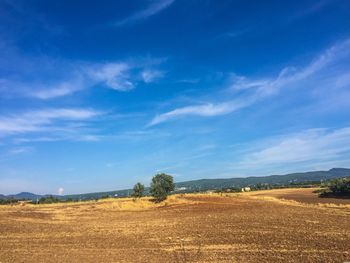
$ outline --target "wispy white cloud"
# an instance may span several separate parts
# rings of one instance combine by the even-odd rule
[[[306,162],[312,162],[314,163],[324,161],[329,162],[333,160],[339,161],[344,159],[348,160],[350,165],[350,127],[341,128],[333,130],[327,129],[313,129],[307,130],[297,133],[287,134],[274,138],[268,138],[261,142],[255,142],[259,149],[254,150],[244,156],[242,162],[236,165],[244,167],[260,167],[262,170],[266,166],[276,165],[281,166],[288,164],[294,164]]]
[[[256,91],[255,95],[257,99],[260,98],[278,93],[281,88],[293,84],[297,83],[308,78],[324,69],[332,63],[338,61],[338,60],[348,56],[350,53],[350,38],[344,41],[336,44],[324,52],[315,59],[309,64],[303,68],[299,69],[292,67],[287,67],[281,70],[276,78],[250,79],[243,77],[238,77],[234,79],[232,85],[231,83],[231,88],[236,90],[249,89],[255,89]]]
[[[84,87],[83,82],[84,81],[80,78],[76,79],[72,79],[70,82],[64,81],[62,83],[58,83],[52,87],[50,87],[35,89],[28,90],[28,96],[33,97],[44,100],[59,97],[66,96],[83,89]]]
[[[167,132],[161,132],[149,129],[148,130],[128,131],[114,132],[105,130],[103,127],[99,128],[89,128],[89,123],[96,124],[96,122],[101,122],[101,116],[92,120],[85,120],[81,126],[72,126],[70,122],[64,121],[60,125],[54,124],[51,126],[47,126],[41,127],[41,129],[36,131],[16,133],[16,135],[13,139],[13,143],[18,145],[22,144],[40,142],[57,142],[61,141],[88,142],[111,141],[142,141],[162,138],[163,137],[169,137],[171,134]],[[109,115],[105,117],[109,120]],[[8,136],[15,133],[7,134]]]
[[[13,114],[6,116],[0,117],[0,135],[6,135],[18,133],[31,132],[45,131],[59,129],[53,125],[55,121],[70,121],[83,120],[90,119],[102,113],[91,109],[81,109],[62,108],[58,109],[46,109],[34,111],[25,112],[21,114]]]
[[[78,64],[69,67],[74,67],[74,74],[67,72],[61,72],[61,67],[65,67],[65,63],[57,64],[55,68],[60,74],[56,79],[48,81],[41,79],[37,81],[13,81],[9,79],[0,79],[0,93],[10,95],[16,97],[21,96],[32,97],[43,100],[52,99],[69,95],[74,93],[94,86],[99,85],[118,91],[123,92],[129,91],[135,88],[140,82],[150,83],[164,76],[162,71],[154,69],[148,69],[147,63],[143,62],[137,63],[139,62],[115,62],[96,64]]]
[[[268,85],[270,81],[271,80],[265,79],[263,79],[251,80],[244,76],[238,76],[234,74],[232,74],[231,78],[230,76],[230,81],[232,84],[234,89],[239,90],[244,90],[252,88],[255,88]]]
[[[122,20],[115,23],[113,24],[116,26],[125,26],[123,25],[134,23],[138,21],[147,19],[148,18],[157,14],[170,6],[176,0],[154,0],[152,1],[151,1],[150,5],[145,8]]]
[[[18,148],[14,148],[9,151],[9,154],[12,155],[16,155],[21,154],[28,153],[32,152],[34,148],[32,147],[16,147]]]
[[[146,69],[141,72],[141,76],[142,78],[145,83],[151,83],[158,79],[163,77],[164,76],[164,72],[159,70],[156,70]]]
[[[152,120],[147,126],[153,126],[163,122],[178,118],[185,116],[204,116],[208,117],[211,116],[215,116],[227,114],[239,109],[245,106],[247,102],[241,101],[231,101],[215,104],[208,103],[208,104],[193,106],[189,106],[181,108],[176,109],[159,115],[155,116]]]
[[[26,137],[22,137],[16,138],[12,141],[16,144],[28,143],[43,142],[53,142],[64,141],[85,142],[98,142],[107,137],[109,137],[97,134],[81,134],[85,131],[83,131],[79,129],[73,129],[71,130],[66,128],[64,129],[60,129],[56,127],[52,127],[54,128],[47,128],[42,132],[53,134],[50,136],[44,136]]]
[[[230,90],[234,93],[230,100],[213,103],[209,102],[204,104],[187,106],[178,108],[158,115],[153,118],[148,125],[151,126],[177,118],[188,116],[215,116],[228,114],[263,100],[267,98],[278,94],[282,88],[293,87],[297,87],[301,82],[313,77],[333,64],[337,64],[342,59],[348,59],[350,52],[350,38],[335,45],[328,49],[306,66],[300,69],[293,67],[287,67],[281,70],[277,77],[268,77],[253,79],[242,76],[232,75],[230,82]],[[347,85],[350,78],[344,77],[339,80],[340,85]],[[345,72],[335,72],[336,76]],[[317,83],[321,85],[322,83]]]
[[[20,146],[16,147],[13,147],[8,149],[4,149],[1,154],[1,151],[0,154],[0,164],[3,162],[16,158],[23,155],[27,155],[33,152],[34,152],[35,148],[31,146]]]
[[[56,59],[49,57],[32,57],[20,54],[16,49],[5,46],[4,49],[0,42],[0,50],[6,54],[5,62],[0,61],[0,69],[8,73],[5,78],[0,78],[0,96],[7,98],[30,97],[43,100],[47,100],[71,95],[79,91],[97,86],[101,86],[122,92],[130,91],[142,83],[150,83],[163,77],[164,73],[158,69],[165,59],[163,58],[134,58],[118,61],[96,62],[92,63],[87,61],[76,61],[60,59]]]
[[[92,78],[98,82],[101,82],[112,89],[122,91],[126,91],[130,90],[134,88],[134,84],[130,78],[129,74],[130,74],[131,65],[124,63],[109,63],[104,65],[96,67],[92,67],[91,69],[88,69],[89,74]]]

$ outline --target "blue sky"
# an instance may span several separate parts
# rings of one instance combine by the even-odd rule
[[[74,193],[123,189],[139,181],[147,185],[154,174],[160,172],[172,174],[177,182],[202,178],[218,178],[276,174],[350,166],[350,2],[345,0],[297,1],[226,1],[194,0],[82,1],[0,0],[0,192],[5,194],[26,191],[41,193]]]

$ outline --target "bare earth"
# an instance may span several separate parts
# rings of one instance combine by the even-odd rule
[[[0,262],[339,262],[350,261],[350,200],[328,200],[334,204],[327,204],[312,193],[312,189],[284,189],[237,194],[221,195],[211,194],[172,196],[165,204],[155,205],[145,199],[134,202],[129,199],[107,200],[96,202],[46,205],[0,206]]]
[[[317,196],[312,192],[316,189],[308,188],[303,189],[297,188],[293,188],[291,189],[278,189],[272,190],[258,191],[250,192],[249,195],[260,196],[267,196],[274,197],[280,199],[293,200],[299,202],[310,204],[330,204],[328,203],[336,204],[341,205],[339,204],[350,205],[350,199],[338,198],[317,198]]]

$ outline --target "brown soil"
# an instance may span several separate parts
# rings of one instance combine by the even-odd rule
[[[263,191],[255,191],[248,194],[256,196],[269,196],[281,199],[292,200],[299,202],[311,204],[335,204],[340,205],[338,204],[350,205],[350,199],[341,198],[319,197],[317,193],[314,194],[315,188],[295,188],[291,189],[278,189]]]
[[[135,203],[116,200],[108,200],[101,202],[47,205],[4,206],[0,207],[0,262],[339,262],[350,261],[350,207],[345,205],[337,207],[316,205],[305,205],[294,202],[279,202],[277,198],[268,199],[269,195],[259,192],[260,196],[241,194],[221,195],[189,195],[172,197],[166,204],[154,205],[145,199]],[[293,189],[293,194],[297,194],[299,190]],[[301,189],[301,195],[306,193]]]

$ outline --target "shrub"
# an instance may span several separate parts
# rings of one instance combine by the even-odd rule
[[[0,205],[5,205],[18,203],[19,201],[19,200],[11,198],[7,199],[0,199]]]
[[[144,185],[139,182],[137,183],[136,183],[133,189],[132,197],[133,196],[135,198],[141,198],[143,196],[144,190],[145,189]]]
[[[350,177],[346,178],[344,178],[332,180],[329,186],[330,191],[331,191],[335,194],[344,195],[342,194],[349,195],[350,195]]]
[[[344,178],[334,179],[329,181],[326,185],[326,189],[320,193],[321,198],[322,197],[331,196],[337,196],[350,197],[350,177],[346,177]]]
[[[61,200],[51,195],[49,196],[40,198],[37,203],[40,204],[46,204],[57,203],[61,201]]]

